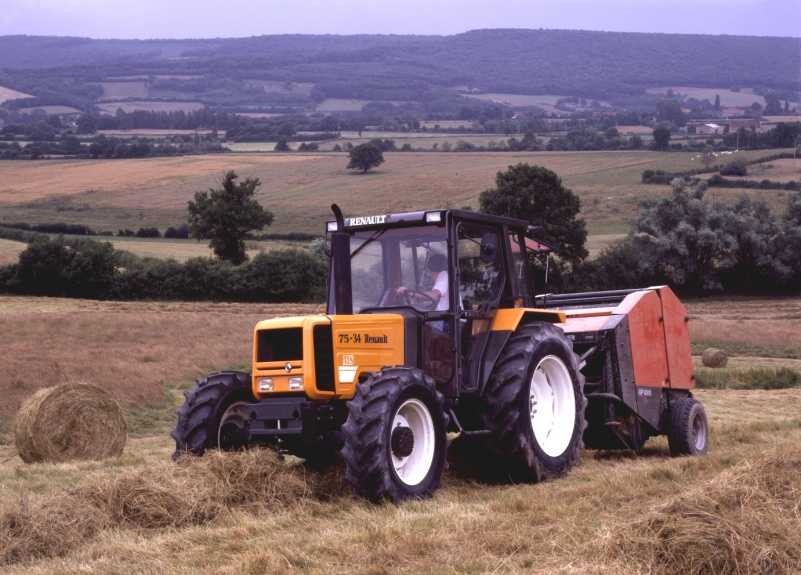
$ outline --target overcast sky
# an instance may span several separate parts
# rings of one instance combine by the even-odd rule
[[[243,36],[286,33],[381,33],[452,34],[472,29],[502,27],[580,29],[625,31],[788,36],[801,37],[801,0],[390,0],[0,0],[0,35],[14,34],[87,36],[98,38],[187,38]]]

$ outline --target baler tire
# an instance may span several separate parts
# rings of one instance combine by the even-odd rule
[[[439,486],[446,461],[447,451],[447,430],[449,418],[446,412],[443,395],[437,391],[433,379],[418,369],[402,367],[385,368],[371,375],[357,386],[355,397],[348,402],[348,417],[342,428],[343,447],[341,453],[345,463],[345,478],[357,495],[376,503],[388,499],[396,503],[406,499],[429,497]],[[404,405],[414,400],[426,409],[430,416],[433,432],[433,454],[427,473],[416,484],[407,484],[401,479],[393,461],[400,457],[413,457],[414,451],[402,456],[395,456],[393,424]]]
[[[484,393],[486,407],[485,414],[485,426],[489,431],[488,444],[505,462],[504,474],[513,481],[534,482],[554,478],[565,474],[578,463],[583,445],[582,437],[587,424],[585,415],[586,399],[583,392],[585,380],[579,369],[571,343],[559,328],[551,324],[535,322],[520,327],[511,335],[494,368]],[[538,443],[531,422],[530,389],[535,369],[547,355],[557,356],[567,369],[572,383],[575,406],[575,417],[573,431],[565,450],[558,456],[548,455]]]
[[[252,395],[250,374],[239,372],[230,371],[214,373],[197,381],[194,388],[184,392],[185,400],[181,407],[176,411],[177,421],[171,436],[175,441],[176,448],[172,458],[176,460],[185,455],[202,456],[207,450],[220,448],[218,435],[220,420],[225,412],[233,403],[241,401],[255,401]]]
[[[670,427],[668,431],[668,440],[671,456],[701,455],[707,452],[709,439],[709,426],[708,419],[702,404],[692,397],[685,397],[671,402],[670,409]],[[703,437],[699,437],[699,431],[703,431]]]

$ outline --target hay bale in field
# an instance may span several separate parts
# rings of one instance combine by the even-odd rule
[[[770,454],[754,460],[745,462],[701,485],[686,489],[670,501],[653,509],[641,518],[628,522],[608,535],[608,548],[616,558],[645,572],[661,575],[680,573],[691,575],[717,574],[724,575],[744,575],[762,573],[781,575],[796,575],[801,561],[801,478],[798,471],[801,467],[801,447],[786,444]]]
[[[716,368],[722,368],[726,366],[728,361],[728,356],[725,351],[715,348],[708,348],[703,351],[702,358],[702,362],[705,367]]]
[[[15,441],[19,455],[26,463],[41,462],[61,462],[78,459],[97,460],[121,455],[127,441],[127,427],[120,405],[104,389],[84,384],[67,384],[40,390],[24,403],[17,415],[15,423]]]

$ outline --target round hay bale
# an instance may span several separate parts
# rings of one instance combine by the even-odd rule
[[[97,460],[121,455],[127,441],[127,426],[120,406],[104,389],[84,384],[67,384],[40,390],[25,402],[18,412],[15,423],[15,441],[18,453],[25,463],[42,462],[61,462],[78,459]]]
[[[702,362],[705,367],[716,368],[722,368],[727,365],[728,357],[725,351],[715,348],[708,348],[703,351],[702,358]]]

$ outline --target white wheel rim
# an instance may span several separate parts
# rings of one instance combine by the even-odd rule
[[[697,413],[693,423],[695,439],[694,444],[696,452],[703,452],[706,446],[707,438],[707,429],[705,420]]]
[[[403,457],[396,456],[390,445],[391,458],[394,470],[400,481],[409,486],[414,486],[422,482],[427,475],[433,463],[435,451],[435,431],[433,419],[427,406],[421,401],[417,399],[408,399],[399,407],[394,416],[389,436],[391,438],[394,430],[398,427],[406,427],[410,429],[414,441],[411,453],[407,456]]]
[[[573,383],[568,370],[563,361],[556,356],[550,355],[541,359],[533,373],[530,384],[529,405],[531,425],[534,436],[539,446],[545,454],[551,457],[557,457],[563,454],[570,444],[575,428],[576,404]]]
[[[224,425],[234,425],[240,430],[244,429],[249,418],[250,410],[246,402],[236,402],[229,406],[223,414],[218,427],[217,442],[218,447],[222,448],[223,431]]]

